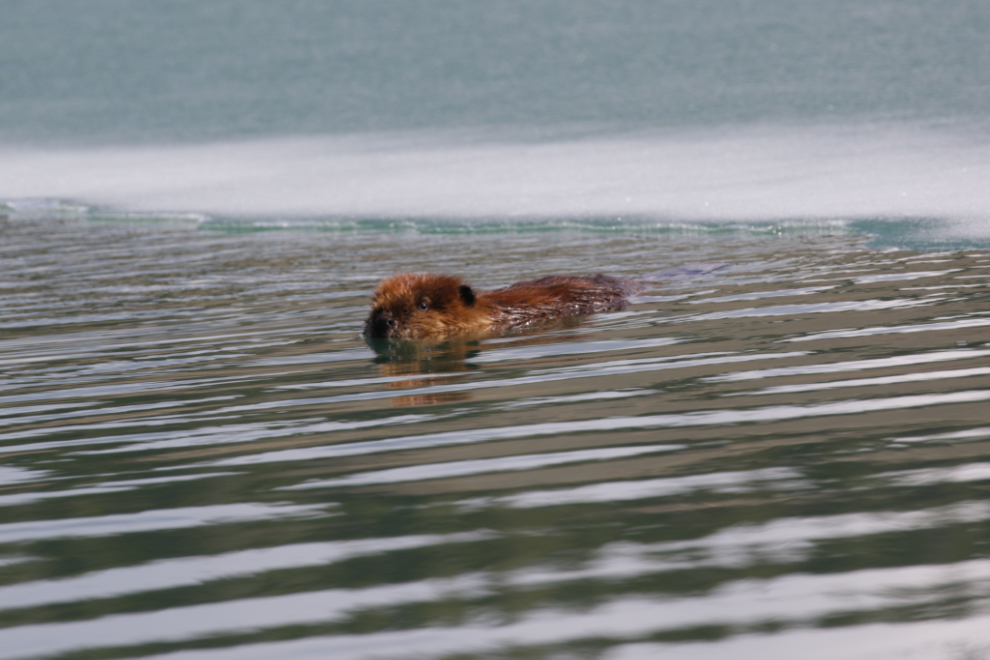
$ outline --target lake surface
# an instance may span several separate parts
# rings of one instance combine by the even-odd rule
[[[4,0],[0,45],[0,659],[603,659],[990,659],[990,46],[990,6],[984,2],[516,1],[165,2]],[[362,339],[371,291],[383,277],[405,270],[458,273],[480,290],[556,274],[668,275],[620,310],[492,336],[393,344]],[[726,265],[703,276],[677,270],[694,263]]]
[[[336,658],[547,657],[749,657],[840,657],[962,657],[988,640],[990,481],[990,310],[986,307],[990,257],[984,249],[929,253],[869,249],[855,233],[819,230],[769,236],[751,231],[694,232],[551,230],[509,233],[325,231],[229,232],[181,222],[140,224],[65,218],[5,223],[2,410],[0,657]],[[672,280],[634,300],[629,309],[493,338],[369,347],[360,336],[369,294],[379,278],[400,268],[460,271],[478,285],[506,285],[521,273],[606,272],[627,276],[686,262],[731,260],[731,266],[705,276]]]

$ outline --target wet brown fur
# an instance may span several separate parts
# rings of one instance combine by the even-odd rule
[[[450,275],[403,273],[384,280],[373,294],[371,314],[365,324],[365,334],[370,337],[401,339],[415,339],[461,333],[499,331],[570,316],[617,309],[624,307],[629,296],[644,289],[644,285],[630,280],[604,275],[580,276],[551,276],[531,281],[525,281],[488,292],[476,292],[459,277]]]

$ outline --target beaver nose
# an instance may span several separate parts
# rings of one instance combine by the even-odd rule
[[[367,321],[365,333],[370,337],[375,338],[386,338],[397,327],[397,323],[391,313],[385,310],[375,310]]]

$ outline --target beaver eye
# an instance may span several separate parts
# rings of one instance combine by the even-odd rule
[[[422,311],[427,311],[429,308],[428,302],[423,301],[419,303],[418,308]]]

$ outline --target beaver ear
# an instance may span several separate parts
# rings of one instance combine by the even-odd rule
[[[459,294],[462,300],[466,306],[470,307],[475,304],[475,295],[473,291],[470,286],[464,285],[460,285],[458,288]]]

